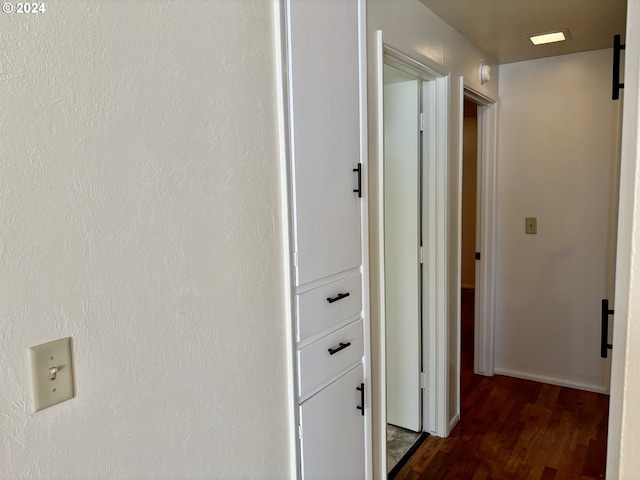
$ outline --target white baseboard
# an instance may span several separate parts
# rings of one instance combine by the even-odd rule
[[[451,433],[460,420],[460,415],[458,414],[456,414],[451,420],[449,423],[449,427],[448,430],[449,434]]]
[[[526,372],[495,367],[494,372],[496,374],[544,383],[581,390],[604,394],[609,394],[609,388],[598,385],[594,385],[580,382],[576,382],[568,380]]]

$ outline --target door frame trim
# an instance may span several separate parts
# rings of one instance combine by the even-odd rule
[[[422,274],[423,360],[425,372],[427,376],[426,393],[423,397],[423,429],[436,436],[445,437],[451,432],[449,407],[450,385],[449,369],[450,362],[449,260],[450,256],[449,227],[449,133],[450,77],[438,77],[423,86],[423,108],[428,121],[423,140],[422,199],[422,234],[425,259]],[[435,139],[435,144],[429,140]]]
[[[430,123],[435,132],[436,144],[431,153],[430,160],[423,168],[428,176],[429,167],[433,173],[428,187],[433,187],[433,198],[424,198],[430,213],[423,221],[423,230],[431,222],[432,227],[425,238],[423,231],[423,247],[426,239],[427,262],[433,258],[434,264],[430,278],[423,273],[423,291],[430,295],[423,300],[423,360],[426,364],[427,381],[426,398],[430,405],[431,411],[423,406],[423,430],[445,438],[449,433],[448,407],[449,395],[449,267],[449,249],[448,244],[449,226],[449,138],[450,72],[442,65],[407,46],[378,29],[376,41],[376,71],[377,83],[376,100],[377,158],[372,158],[371,168],[377,170],[377,194],[375,198],[379,227],[373,245],[379,245],[378,251],[372,250],[371,268],[379,273],[379,290],[372,294],[372,298],[378,298],[380,323],[371,327],[378,330],[378,342],[372,350],[380,356],[376,363],[381,366],[372,375],[378,386],[372,393],[372,404],[376,406],[375,417],[381,420],[374,427],[374,440],[381,452],[386,452],[386,376],[384,367],[386,352],[385,334],[384,233],[384,108],[383,96],[384,84],[383,71],[385,63],[404,70],[432,84],[431,90],[436,99],[430,113],[435,116]],[[386,472],[386,454],[377,459],[377,470]]]
[[[474,348],[474,373],[492,377],[495,373],[495,283],[496,261],[496,220],[497,200],[496,195],[497,183],[497,136],[498,106],[496,100],[480,94],[464,84],[464,79],[460,78],[460,98],[467,98],[478,104],[477,117],[478,121],[477,150],[478,171],[477,220],[476,251],[481,252],[481,260],[477,263],[476,274]],[[462,176],[462,148],[460,148],[460,173]],[[463,137],[463,127],[461,121],[460,132],[460,142]],[[460,206],[462,192],[460,182]],[[463,118],[462,111],[459,118]],[[461,222],[461,208],[459,214]]]
[[[293,283],[295,272],[291,257],[293,241],[293,233],[290,227],[293,223],[293,214],[292,209],[293,201],[290,188],[292,176],[290,165],[290,135],[289,99],[288,94],[289,84],[286,67],[288,61],[287,42],[287,11],[286,0],[274,0],[274,34],[275,40],[276,94],[278,110],[278,139],[281,194],[280,198],[281,212],[282,257],[283,261],[284,321],[286,344],[286,379],[288,407],[287,416],[289,467],[291,478],[301,478],[301,463],[298,438],[299,412],[297,405],[296,380],[298,371],[295,357],[296,347],[296,339],[294,325],[295,297]]]

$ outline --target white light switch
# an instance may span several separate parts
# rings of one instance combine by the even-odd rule
[[[30,348],[32,382],[33,386],[34,411],[37,411],[73,398],[73,372],[71,358],[71,338],[67,337]]]

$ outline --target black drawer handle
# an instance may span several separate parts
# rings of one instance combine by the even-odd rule
[[[345,342],[347,343],[340,342],[339,346],[334,348],[329,348],[328,351],[331,354],[329,355],[333,355],[342,350],[350,346],[351,344],[351,342]]]
[[[337,297],[330,298],[332,297],[328,297],[327,300],[330,304],[340,300],[349,296],[350,296],[350,293],[341,293],[336,296]]]
[[[614,310],[609,308],[608,300],[603,298],[601,306],[601,358],[607,358],[607,351],[612,348],[612,344],[608,344],[608,316],[614,314]]]
[[[619,90],[624,87],[624,83],[620,83],[620,61],[621,51],[625,49],[625,44],[621,44],[621,35],[614,35],[613,62],[613,71],[612,100],[619,100]]]
[[[360,387],[356,387],[356,391],[357,390],[361,392],[361,405],[357,405],[357,409],[361,410],[361,415],[364,416],[365,414],[365,394],[364,383],[360,383]]]
[[[358,163],[358,164],[357,168],[353,169],[353,172],[357,172],[358,180],[358,188],[353,190],[354,193],[358,193],[358,197],[361,198],[362,196],[362,176],[361,163]]]

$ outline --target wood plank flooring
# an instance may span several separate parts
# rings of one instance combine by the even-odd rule
[[[501,376],[485,377],[473,374],[473,291],[463,291],[463,321],[461,386],[462,410],[461,420],[448,439],[429,437],[397,475],[395,480],[434,479],[463,480],[479,479],[533,479],[538,480],[603,479],[605,470],[608,406],[608,396],[594,393]]]

